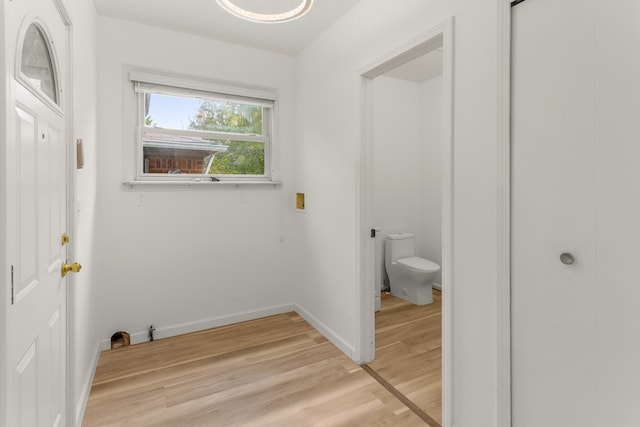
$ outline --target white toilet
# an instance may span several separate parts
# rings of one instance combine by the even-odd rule
[[[388,277],[391,294],[418,305],[429,304],[433,302],[432,285],[436,275],[440,270],[440,266],[434,262],[415,256],[415,235],[408,233],[388,234],[385,240],[385,266]]]

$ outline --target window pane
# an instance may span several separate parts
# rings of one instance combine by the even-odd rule
[[[227,151],[217,154],[208,173],[216,175],[264,175],[264,143],[260,142],[234,141],[225,141],[228,146]]]
[[[142,134],[143,152],[143,167],[144,173],[155,174],[202,174],[225,175],[264,175],[264,143],[260,142],[238,141],[225,141],[187,136],[178,136],[146,132]]]
[[[143,167],[144,173],[157,174],[207,174],[215,157],[227,151],[229,147],[221,141],[213,141],[195,137],[168,135],[152,133],[142,133],[143,155]]]
[[[171,129],[187,129],[248,134],[262,135],[262,107],[254,105],[228,101],[183,97],[151,93],[145,95],[145,126]]]
[[[22,48],[21,71],[31,83],[44,92],[44,94],[57,104],[58,102],[55,75],[52,60],[47,41],[39,27],[31,23],[26,32]]]

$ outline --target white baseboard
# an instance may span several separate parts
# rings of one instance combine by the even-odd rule
[[[355,352],[354,348],[332,330],[326,326],[316,318],[301,307],[295,303],[294,308],[296,313],[298,314],[310,324],[337,347],[350,358],[353,359]]]
[[[101,342],[97,342],[96,345],[95,355],[91,364],[76,405],[75,418],[76,421],[74,425],[81,426],[83,420],[95,375],[101,351]]]
[[[164,327],[160,327],[155,330],[154,337],[158,339],[166,338],[232,324],[295,311],[297,313],[350,358],[355,354],[354,348],[337,334],[297,304],[279,305],[258,310],[239,313],[233,315],[223,316],[171,326]],[[132,345],[148,341],[148,331],[141,331],[130,334],[130,342]],[[100,352],[109,349],[111,345],[110,338],[100,341],[93,369],[94,374]],[[93,381],[93,373],[86,387],[88,387],[87,396]]]
[[[252,311],[248,311],[230,315],[222,316],[170,326],[161,326],[157,327],[154,333],[154,338],[159,339],[171,337],[237,323],[289,312],[294,311],[295,307],[291,304],[275,306]],[[130,343],[133,345],[149,341],[148,334],[148,330],[130,333]],[[110,337],[101,341],[100,346],[101,351],[110,349],[111,346]]]
[[[432,284],[432,288],[434,289],[438,289],[436,290],[442,291],[442,285],[438,283],[433,282],[435,283]]]

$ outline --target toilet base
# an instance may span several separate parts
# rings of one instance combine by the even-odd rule
[[[390,287],[390,293],[395,296],[417,305],[425,305],[433,303],[433,299],[432,284],[422,284],[415,286],[393,286],[393,282]]]

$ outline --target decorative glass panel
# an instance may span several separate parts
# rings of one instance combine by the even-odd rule
[[[31,83],[57,104],[58,103],[57,88],[53,63],[47,40],[42,31],[36,24],[31,24],[26,32],[22,49],[21,71]]]

